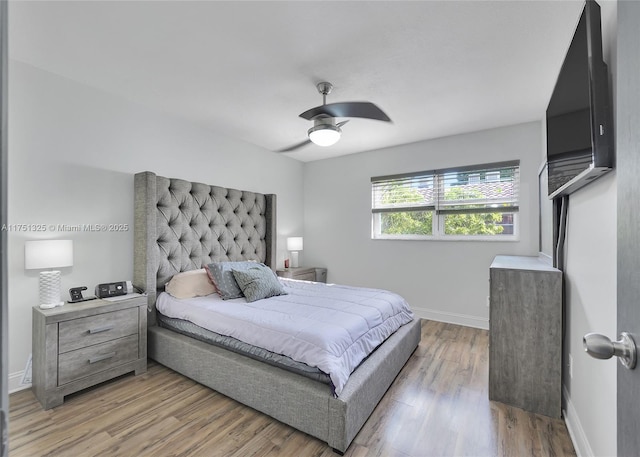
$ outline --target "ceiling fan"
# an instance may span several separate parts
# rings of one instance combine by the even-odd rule
[[[326,96],[332,91],[333,85],[328,82],[321,82],[316,85],[318,91],[323,97],[323,104],[319,106],[312,108],[300,114],[301,118],[314,121],[314,126],[308,130],[308,139],[295,145],[276,151],[281,153],[293,151],[308,144],[312,143],[322,146],[330,146],[336,143],[340,138],[342,132],[341,127],[349,121],[347,120],[336,123],[335,118],[340,117],[363,118],[391,122],[391,120],[381,109],[371,102],[343,102],[326,104]]]

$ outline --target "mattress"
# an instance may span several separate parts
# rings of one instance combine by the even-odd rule
[[[283,355],[328,374],[336,395],[340,394],[350,374],[364,359],[401,326],[413,320],[413,314],[405,300],[391,291],[290,280],[280,278],[287,294],[247,303],[244,298],[224,301],[216,294],[188,299],[175,299],[165,292],[159,295],[156,304],[158,311],[167,317],[186,320],[213,332]]]
[[[189,321],[171,318],[158,313],[157,318],[160,326],[213,345],[227,349],[232,351],[306,377],[327,384],[331,384],[329,376],[317,368],[301,363],[281,354],[277,354],[267,350],[244,342],[228,336],[221,335],[201,327]]]

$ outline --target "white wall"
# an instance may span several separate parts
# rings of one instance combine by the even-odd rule
[[[565,278],[566,333],[564,346],[566,367],[564,373],[565,405],[567,420],[573,429],[577,446],[583,448],[581,455],[607,456],[616,454],[616,360],[597,360],[590,357],[584,352],[582,345],[582,335],[591,332],[601,333],[613,338],[616,334],[616,185],[615,173],[611,173],[570,196],[569,202]],[[569,354],[573,361],[572,378],[568,370]]]
[[[565,398],[565,417],[579,456],[612,456],[617,454],[616,432],[616,360],[594,360],[583,351],[582,336],[590,332],[602,333],[612,338],[616,338],[617,280],[616,234],[617,230],[616,216],[617,192],[615,170],[575,193],[570,195],[566,247],[565,289],[566,329],[564,348],[565,369],[563,378]],[[615,94],[616,60],[617,6],[613,1],[598,1],[601,7],[604,57],[609,66],[613,94]],[[569,356],[573,359],[572,377],[568,370]]]
[[[75,252],[74,267],[63,269],[62,287],[66,298],[68,287],[86,285],[90,293],[97,283],[131,279],[133,270],[133,231],[109,233],[67,232],[49,229],[49,225],[113,223],[133,224],[133,173],[148,170],[167,176],[278,195],[278,260],[281,265],[285,255],[285,235],[292,233],[301,233],[303,224],[302,163],[252,145],[233,140],[181,120],[12,60],[9,66],[9,223],[14,224],[44,224],[47,231],[13,231],[9,233],[9,355],[10,388],[15,388],[31,349],[31,307],[38,304],[38,272],[24,270],[24,241],[35,239],[73,239]]]
[[[305,208],[303,265],[328,267],[328,280],[332,282],[389,289],[404,295],[418,316],[484,328],[488,328],[488,308],[485,301],[489,293],[489,265],[496,254],[538,255],[538,206],[537,173],[540,162],[541,138],[541,122],[523,124],[443,138],[358,154],[308,163],[304,170]],[[521,160],[520,242],[371,240],[371,177],[375,176],[501,161],[516,159]]]

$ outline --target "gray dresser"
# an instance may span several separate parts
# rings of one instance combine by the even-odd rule
[[[489,398],[533,412],[553,417],[560,417],[561,411],[562,359],[562,272],[536,257],[514,256],[496,256],[490,268],[490,335],[489,368]]]
[[[146,296],[118,301],[92,300],[49,309],[33,308],[33,332],[32,349],[33,355],[32,378],[32,388],[35,395],[45,410],[63,404],[64,396],[132,371],[138,374],[146,371],[147,342],[146,335],[147,303]]]

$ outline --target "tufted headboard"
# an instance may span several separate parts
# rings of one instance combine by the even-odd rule
[[[173,275],[180,272],[201,268],[208,263],[219,261],[257,260],[275,269],[276,243],[276,196],[219,187],[172,178],[160,177],[151,172],[142,172],[135,175],[134,260],[133,284],[147,292],[150,311],[154,311],[156,297]],[[149,324],[155,324],[155,311],[149,318]]]

